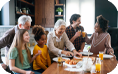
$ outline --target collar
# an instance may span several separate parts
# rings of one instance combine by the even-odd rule
[[[19,30],[18,25],[16,25],[15,28],[15,33]]]
[[[63,33],[61,37],[60,35],[60,38],[57,37],[55,33],[55,31],[53,31],[53,37],[56,37],[56,41],[59,42],[60,42],[63,35]]]

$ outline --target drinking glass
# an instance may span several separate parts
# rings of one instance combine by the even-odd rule
[[[62,57],[60,53],[58,56],[58,66],[62,66],[63,62],[62,61]]]
[[[85,38],[85,34],[87,33],[83,32],[82,33],[82,37]]]
[[[99,57],[101,60],[102,62],[103,58],[103,54],[104,52],[103,51],[99,51]]]
[[[80,34],[81,37],[81,30],[78,30],[78,31]]]
[[[96,62],[95,66],[96,68],[96,72],[100,72],[101,70],[101,63],[100,58],[96,58]]]

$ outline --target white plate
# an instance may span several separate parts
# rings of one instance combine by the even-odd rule
[[[62,57],[74,57],[72,56],[66,56],[65,54],[61,54]]]
[[[54,61],[58,62],[58,57],[54,57],[56,58],[53,58],[53,62]],[[68,59],[70,58],[66,58],[62,57],[62,59]]]
[[[104,58],[108,59],[114,57],[112,55],[104,54],[103,53],[103,58]],[[99,55],[100,54],[96,55],[99,56]]]
[[[88,55],[88,52],[78,52],[81,53],[83,55]],[[90,51],[89,55],[93,55],[92,51],[91,53]]]

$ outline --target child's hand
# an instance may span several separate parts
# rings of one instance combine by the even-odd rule
[[[39,49],[37,54],[35,54],[36,56],[40,55],[42,51],[40,50]]]
[[[26,71],[26,74],[36,74],[34,72],[30,71]]]

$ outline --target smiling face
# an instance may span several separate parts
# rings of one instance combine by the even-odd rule
[[[73,26],[78,27],[81,23],[81,17],[80,17],[75,21],[71,21],[73,22]]]
[[[29,37],[30,39],[29,33],[26,31],[23,35],[23,40],[25,43],[29,42]]]
[[[55,32],[57,36],[61,36],[65,31],[66,27],[63,25],[62,25],[58,27]]]
[[[24,25],[20,24],[19,27],[20,29],[24,29],[29,30],[31,25],[31,23],[27,21],[27,23],[26,21]]]
[[[94,28],[96,33],[98,33],[102,32],[102,28],[101,30],[100,25],[99,26],[97,21]]]
[[[41,36],[41,37],[37,42],[40,47],[43,47],[46,43],[46,35],[44,34],[42,35]]]

